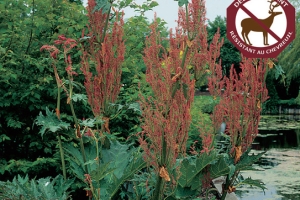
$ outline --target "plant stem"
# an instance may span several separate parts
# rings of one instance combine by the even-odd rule
[[[184,69],[184,65],[186,60],[186,56],[189,48],[187,44],[186,46],[183,54],[181,65],[181,68]]]
[[[64,157],[64,151],[62,145],[61,136],[58,132],[57,138],[58,137],[59,146],[61,159],[62,165],[63,175],[65,181],[67,177],[66,176],[66,169]]]
[[[111,5],[110,7],[107,14],[107,18],[106,19],[104,28],[102,37],[100,43],[101,44],[102,44],[105,38],[106,32],[108,26],[109,18],[111,10]]]
[[[163,183],[162,176],[161,178],[159,174],[158,173],[157,180],[154,193],[152,200],[161,200],[162,198],[163,190],[162,192]]]
[[[80,132],[80,127],[78,123],[78,120],[75,113],[73,104],[72,99],[73,86],[72,85],[72,79],[70,75],[71,74],[68,74],[69,84],[69,96],[70,100],[69,102],[73,118],[75,123],[76,133],[76,135],[79,129]],[[84,163],[86,163],[87,160],[86,159],[85,151],[83,142],[82,137],[77,135],[79,138],[80,142],[81,151]],[[86,173],[88,173],[88,169],[86,164],[85,167]]]
[[[225,200],[227,193],[230,181],[229,178],[229,174],[228,176],[227,174],[226,179],[225,185],[222,192],[221,200]]]
[[[54,64],[53,67],[56,79],[57,87],[58,90],[57,95],[57,99],[56,114],[58,119],[60,119],[60,109],[61,93],[61,86],[62,88],[60,81],[57,70]],[[59,132],[57,136],[59,145],[61,159],[63,175],[65,181],[66,179],[66,169],[64,157],[64,151],[62,146],[61,135],[60,136]]]

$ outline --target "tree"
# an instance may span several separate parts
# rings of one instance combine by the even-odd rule
[[[285,77],[284,82],[278,82],[277,86],[277,90],[281,98],[284,99],[296,98],[299,94],[300,78],[300,66],[299,64],[300,60],[299,56],[300,52],[300,23],[297,19],[296,23],[296,35],[295,39],[291,44],[287,46],[283,52],[279,55],[278,60],[278,66],[283,69]],[[298,12],[297,14],[297,18],[298,20],[300,16],[300,12]]]
[[[228,76],[229,74],[229,70],[232,65],[237,69],[238,69],[241,59],[239,50],[227,39],[226,32],[226,17],[222,18],[221,16],[217,16],[213,21],[209,21],[207,26],[208,38],[210,44],[212,40],[214,35],[217,32],[218,28],[222,39],[224,40],[224,44],[221,48],[220,58],[222,61],[223,72],[224,70]]]
[[[57,91],[53,90],[55,83],[52,74],[52,68],[48,67],[50,62],[48,58],[43,58],[40,49],[43,44],[53,42],[59,34],[64,34],[71,37],[78,38],[86,22],[85,10],[82,5],[61,0],[47,0],[43,1],[31,0],[22,0],[16,1],[4,0],[0,2],[0,27],[1,31],[0,46],[0,120],[3,122],[0,127],[0,131],[1,155],[3,155],[1,162],[0,173],[4,173],[4,170],[20,172],[16,164],[18,159],[25,158],[29,165],[39,157],[48,157],[55,148],[55,142],[46,139],[42,140],[38,134],[38,130],[32,126],[34,120],[40,110],[44,110],[47,104],[53,110],[55,107],[55,99]],[[23,167],[23,173],[29,172],[36,175],[34,171],[34,167]],[[39,167],[44,167],[48,165],[53,167],[57,164],[47,163],[44,159],[44,164],[39,163]],[[10,165],[4,168],[7,162],[12,159]],[[60,74],[66,71],[63,69],[58,69]]]

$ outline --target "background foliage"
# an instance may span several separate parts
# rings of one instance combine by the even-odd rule
[[[42,130],[33,123],[37,116],[42,117],[39,113],[52,112],[55,108],[57,91],[50,60],[45,54],[40,52],[40,47],[45,44],[52,44],[61,33],[67,37],[81,39],[81,31],[86,28],[87,19],[86,12],[80,0],[20,0],[16,1],[6,0],[0,0],[0,7],[0,147],[0,172],[1,176],[0,191],[16,191],[29,194],[24,199],[39,199],[47,193],[53,194],[53,190],[59,190],[62,194],[56,198],[67,199],[70,189],[75,190],[85,185],[80,181],[71,179],[63,186],[62,176],[56,176],[61,171],[59,154],[56,135],[50,131],[42,136],[38,133]],[[148,96],[152,94],[145,81],[145,73],[146,69],[143,59],[143,50],[145,46],[145,37],[150,34],[149,21],[143,14],[157,5],[156,1],[147,1],[138,6],[133,0],[125,0],[113,6],[117,8],[133,7],[139,15],[127,19],[124,25],[126,53],[124,62],[122,66],[122,88],[115,106],[117,111],[110,123],[114,138],[127,144],[115,143],[112,147],[115,157],[110,157],[111,152],[105,151],[103,164],[107,163],[108,181],[112,186],[120,187],[113,193],[126,198],[148,198],[155,181],[151,179],[151,172],[143,170],[144,164],[141,160],[123,163],[117,162],[114,165],[121,165],[122,169],[129,167],[128,171],[116,171],[112,173],[112,169],[120,166],[113,166],[113,162],[124,159],[128,160],[133,159],[133,154],[139,151],[136,147],[136,133],[141,131],[140,122],[141,112],[138,102],[140,92]],[[270,98],[265,106],[265,110],[273,110],[275,114],[279,104],[298,106],[300,101],[299,92],[299,43],[299,12],[297,18],[297,33],[295,41],[284,50],[275,63],[276,68],[270,71],[267,78],[267,84]],[[212,153],[209,158],[205,157],[190,157],[183,160],[182,171],[185,175],[181,177],[179,182],[180,186],[172,198],[196,198],[195,191],[199,194],[195,186],[201,186],[200,178],[204,176],[203,169],[210,170],[214,176],[225,175],[231,172],[226,157],[221,158]],[[196,150],[201,150],[201,140],[199,136],[199,122],[210,124],[209,115],[218,101],[209,96],[198,96],[195,101],[191,110],[192,119],[187,146],[187,152],[192,145],[196,145]],[[224,41],[221,53],[224,74],[228,74],[228,70],[232,64],[238,69],[240,58],[238,51],[226,38],[226,18],[217,17],[214,21],[207,22],[208,39],[210,43],[218,28]],[[82,85],[84,77],[80,74],[76,77],[75,88],[78,95],[74,100],[75,110],[82,122],[92,114],[84,98],[85,91]],[[72,147],[65,145],[65,149],[70,155],[68,162],[68,175],[73,174],[77,164],[86,165],[70,156],[77,153],[72,152]],[[62,99],[61,118],[67,123],[72,122],[70,109],[66,102],[68,98],[64,95]],[[63,142],[76,146],[74,134],[71,130],[61,129]],[[168,32],[162,19],[158,18],[158,29],[164,39],[162,45],[167,48]],[[77,48],[73,53],[73,61],[74,71],[79,72],[80,52]],[[243,159],[239,169],[256,161],[258,156]],[[65,75],[65,68],[61,66],[58,70],[61,77]],[[63,57],[59,57],[58,65],[63,66]],[[197,174],[185,173],[196,168]],[[184,0],[177,2],[182,6],[188,2]],[[89,145],[95,145],[87,139],[85,143]],[[292,1],[298,8],[299,1]],[[84,196],[81,189],[77,194]],[[129,173],[132,180],[128,181]],[[145,189],[147,184],[150,192]],[[113,180],[114,175],[119,179]],[[107,191],[113,190],[108,186]],[[99,178],[99,174],[93,174]],[[133,176],[132,171],[136,172]],[[135,156],[139,158],[140,154]]]

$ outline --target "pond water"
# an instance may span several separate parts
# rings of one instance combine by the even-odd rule
[[[263,190],[253,187],[247,187],[245,186],[237,189],[236,193],[239,199],[244,200],[300,200],[300,122],[299,117],[283,116],[264,116],[261,121],[259,134],[252,145],[252,153],[258,153],[263,151],[267,151],[260,161],[256,163],[254,167],[260,171],[242,171],[243,178],[250,177],[253,179],[261,179],[267,188],[264,195]]]

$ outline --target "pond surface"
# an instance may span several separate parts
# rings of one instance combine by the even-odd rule
[[[239,199],[244,200],[300,200],[300,121],[298,117],[284,116],[267,116],[266,118],[262,117],[259,134],[252,145],[252,153],[258,153],[263,151],[267,151],[258,163],[256,163],[254,167],[260,171],[242,171],[243,178],[250,177],[253,179],[261,179],[265,184],[267,188],[264,195],[263,190],[253,187],[246,187],[238,188],[236,192]]]

